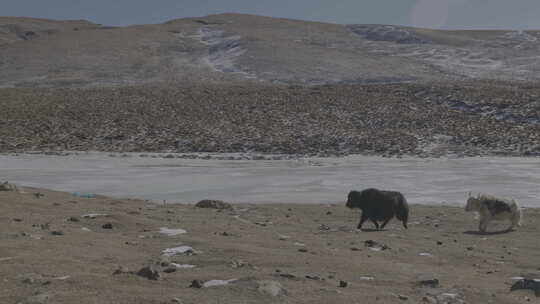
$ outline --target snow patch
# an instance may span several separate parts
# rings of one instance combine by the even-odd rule
[[[170,229],[166,227],[162,227],[161,229],[160,227],[160,233],[164,234],[168,236],[174,236],[187,233],[187,231],[183,229]]]
[[[211,280],[204,283],[203,282],[203,287],[208,287],[221,286],[226,285],[235,281],[237,281],[237,279],[231,279],[229,280]]]

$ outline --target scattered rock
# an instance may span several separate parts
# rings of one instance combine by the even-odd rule
[[[13,218],[12,220],[15,222],[21,222],[24,221],[20,218]]]
[[[297,250],[300,252],[303,252],[304,253],[309,251],[305,248],[301,248]]]
[[[129,270],[129,269],[125,267],[121,266],[118,266],[120,267],[116,269],[113,273],[113,275],[126,274],[131,274],[134,272],[130,271]]]
[[[179,254],[186,254],[191,255],[196,253],[194,249],[192,247],[188,246],[178,246],[180,247],[168,248],[163,250],[162,253],[166,256],[173,256]]]
[[[324,224],[320,224],[322,225],[319,225],[318,229],[323,231],[327,231],[331,229],[330,227]]]
[[[39,294],[32,296],[28,297],[27,299],[22,302],[17,303],[19,304],[44,304],[48,302],[50,296],[48,294],[44,293],[43,294]]]
[[[68,218],[67,220],[71,222],[78,222],[80,221],[79,218],[73,216],[73,217]]]
[[[523,278],[521,279],[520,279],[511,286],[510,291],[512,291],[526,289],[534,291],[536,297],[540,297],[540,279],[535,279]]]
[[[286,294],[286,291],[285,291],[280,283],[276,281],[266,280],[260,280],[262,281],[257,281],[258,287],[258,291],[262,293],[270,295],[274,297],[284,294]]]
[[[421,286],[426,287],[436,288],[439,287],[439,280],[435,278],[431,279],[427,279],[421,280],[417,282],[417,285]]]
[[[105,229],[113,229],[113,227],[112,223],[106,223],[102,225],[102,228]]]
[[[379,251],[384,250],[391,249],[390,247],[384,244],[381,244],[375,241],[371,240],[366,240],[364,243],[364,245],[374,251]]]
[[[46,285],[47,281],[48,283],[49,281],[45,279],[42,275],[35,273],[27,273],[29,274],[25,274],[18,277],[22,280],[20,281],[25,284],[34,285],[36,284],[41,285]]]
[[[211,287],[227,285],[235,281],[237,281],[237,279],[230,279],[228,280],[210,280],[203,283],[203,287]]]
[[[278,275],[281,277],[283,277],[289,279],[297,279],[297,277],[295,275],[287,273],[282,273]]]
[[[88,214],[82,215],[83,218],[92,219],[94,219],[98,217],[107,217],[110,215],[106,214],[95,213],[92,213]]]
[[[190,285],[189,287],[192,288],[202,288],[203,286],[203,282],[200,280],[193,280]]]
[[[167,268],[163,270],[163,272],[168,273],[172,273],[177,271],[177,268]]]
[[[170,229],[166,227],[162,227],[159,232],[168,236],[174,236],[187,233],[187,231],[183,229]]]
[[[51,234],[53,235],[60,236],[64,235],[64,232],[62,231],[52,231]]]
[[[431,304],[438,304],[438,300],[434,297],[430,295],[427,295],[422,298],[422,300],[423,302]]]
[[[339,285],[339,287],[344,288],[348,286],[348,282],[346,281],[340,280]]]
[[[187,264],[183,264],[171,263],[171,265],[175,267],[180,269],[184,268],[188,269],[186,268],[193,268],[197,266],[195,265]]]
[[[152,266],[148,266],[141,268],[136,274],[139,276],[146,278],[150,280],[159,280],[160,278],[161,277],[159,272]]]
[[[232,205],[230,205],[230,204],[220,200],[200,200],[195,206],[199,208],[203,208],[222,209],[232,209]]]
[[[400,300],[404,300],[404,301],[408,300],[408,296],[404,295],[398,295],[398,297]]]

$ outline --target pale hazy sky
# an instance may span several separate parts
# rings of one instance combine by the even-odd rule
[[[233,12],[346,24],[358,23],[371,24],[391,24],[453,29],[540,29],[540,0],[329,0],[83,0],[0,0],[0,16],[22,16],[61,19],[83,19],[107,25],[120,25],[158,23],[177,18],[202,16],[226,12]]]

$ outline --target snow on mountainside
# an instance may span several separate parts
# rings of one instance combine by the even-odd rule
[[[0,87],[74,87],[152,83],[217,83],[242,81],[293,84],[369,83],[412,82],[475,79],[522,80],[534,81],[540,79],[540,31],[457,31],[435,30],[385,25],[343,25],[236,14],[222,14],[198,18],[177,19],[161,24],[120,27],[107,27],[84,21],[60,21],[28,18],[0,17]]]

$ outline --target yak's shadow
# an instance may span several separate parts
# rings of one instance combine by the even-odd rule
[[[385,229],[379,230],[381,229],[369,228],[363,228],[359,229],[355,229],[358,231],[365,232],[380,232],[385,231]]]
[[[495,231],[487,232],[483,232],[475,230],[473,232],[472,230],[463,232],[463,234],[476,235],[496,235],[510,233],[514,231],[516,231],[512,229],[508,229],[504,230]]]

